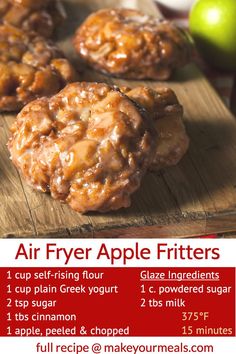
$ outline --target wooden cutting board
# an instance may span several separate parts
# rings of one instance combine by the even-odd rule
[[[114,80],[89,70],[84,73],[84,80],[91,81],[104,81],[133,86],[141,84],[153,87],[157,85],[166,85],[172,87],[176,92],[185,110],[185,120],[191,143],[189,151],[179,165],[158,173],[148,173],[144,179],[141,188],[133,197],[132,207],[107,214],[90,213],[86,215],[81,215],[71,210],[68,206],[52,200],[50,196],[33,191],[20,177],[18,173],[9,160],[9,154],[6,147],[9,127],[16,117],[12,115],[2,114],[0,118],[0,237],[165,237],[184,237],[211,233],[236,232],[236,125],[234,116],[230,113],[216,93],[199,70],[194,65],[190,65],[178,72],[172,80],[167,83]],[[59,42],[67,54],[75,63],[79,65],[71,44],[71,37],[75,29],[84,18],[92,11],[103,7],[124,5],[122,1],[112,0],[69,0],[65,2],[68,15],[68,21],[60,30],[58,37]],[[151,0],[128,1],[130,6],[137,7],[150,14],[158,14],[155,6]]]

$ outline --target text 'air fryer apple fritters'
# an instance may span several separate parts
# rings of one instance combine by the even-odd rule
[[[8,144],[13,162],[30,185],[38,190],[51,193],[52,197],[68,203],[73,209],[82,213],[93,210],[104,212],[130,206],[130,195],[138,189],[142,178],[154,157],[157,139],[154,127],[146,115],[146,112],[115,87],[96,83],[75,83],[68,85],[56,95],[50,98],[42,98],[30,103],[20,112],[15,123],[12,128],[12,136]]]
[[[137,79],[151,79],[164,80],[169,78],[174,69],[178,68],[184,65],[188,62],[190,54],[190,45],[185,33],[170,22],[145,15],[137,10],[125,9],[104,9],[90,15],[78,29],[74,38],[74,46],[79,55],[89,64],[96,69],[108,74],[122,78]]]
[[[54,94],[62,88],[69,82],[75,81],[77,77],[75,70],[56,45],[42,37],[36,36],[32,33],[26,32],[9,25],[0,25],[0,111],[15,111],[21,109],[24,105],[38,97],[46,96]]]

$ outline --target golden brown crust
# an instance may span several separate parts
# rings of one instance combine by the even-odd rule
[[[0,22],[18,27],[23,30],[31,31],[35,32],[40,35],[48,38],[52,36],[53,32],[57,25],[65,19],[65,12],[62,5],[61,0],[1,0],[0,5]]]
[[[182,158],[188,149],[189,145],[189,139],[182,119],[183,117],[183,109],[178,100],[175,94],[171,89],[159,87],[154,90],[147,87],[137,87],[133,89],[124,87],[120,90],[123,92],[129,97],[147,110],[149,116],[153,119],[158,135],[156,153],[150,168],[152,170],[158,170],[170,166],[176,165]]]
[[[189,44],[186,36],[183,32],[170,22],[161,20],[145,15],[139,11],[128,9],[104,9],[90,15],[80,27],[77,31],[74,38],[74,44],[75,48],[81,57],[89,64],[96,69],[111,75],[125,78],[136,79],[153,79],[164,80],[169,78],[173,70],[186,64],[189,59]]]
[[[12,128],[12,136],[9,142],[9,148],[13,162],[32,186],[38,190],[51,192],[53,198],[67,202],[73,209],[82,213],[92,210],[104,212],[130,206],[130,195],[139,187],[142,178],[153,158],[156,143],[155,128],[140,108],[116,88],[105,84],[91,83],[75,83],[69,85],[56,95],[50,98],[42,98],[28,104],[21,112]]]
[[[43,37],[35,36],[31,33],[27,33],[19,29],[9,25],[0,25],[0,111],[12,111],[19,110],[27,103],[38,97],[55,94],[68,83],[76,80],[77,75],[74,69],[67,59],[63,58],[63,53],[53,43],[46,40]]]

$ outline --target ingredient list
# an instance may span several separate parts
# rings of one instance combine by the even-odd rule
[[[119,336],[235,336],[235,268],[214,268],[155,268],[0,268],[1,289],[0,336]]]

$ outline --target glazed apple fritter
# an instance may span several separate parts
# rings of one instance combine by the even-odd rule
[[[158,134],[156,152],[150,168],[152,170],[158,170],[166,167],[175,165],[182,159],[189,147],[189,139],[183,121],[183,108],[180,104],[173,90],[165,87],[158,87],[154,90],[147,87],[137,87],[133,89],[123,87],[121,90],[129,97],[141,106],[146,109],[149,115],[154,122],[156,130]]]
[[[190,53],[190,45],[186,34],[172,23],[148,16],[138,11],[129,9],[104,9],[90,15],[78,29],[74,38],[74,45],[77,52],[84,61],[94,68],[104,73],[123,78],[134,79],[146,79],[165,80],[169,78],[174,70],[184,65],[189,61]]]
[[[55,29],[66,17],[65,11],[62,4],[60,0],[0,0],[0,22],[12,25],[26,31],[32,31],[44,37],[51,37]]]
[[[20,109],[29,102],[39,97],[51,95],[56,93],[68,83],[76,80],[77,74],[68,60],[64,58],[63,54],[56,45],[40,36],[36,36],[32,33],[23,31],[10,25],[0,25],[0,111],[16,111]]]
[[[68,203],[72,209],[82,213],[94,210],[104,212],[130,206],[130,195],[139,188],[142,178],[154,157],[157,138],[152,120],[147,117],[145,110],[137,105],[115,87],[112,87],[102,83],[74,83],[68,85],[56,95],[49,98],[42,98],[30,103],[20,112],[15,123],[12,128],[12,135],[8,145],[13,163],[32,187],[43,192],[50,192],[53,198]]]

